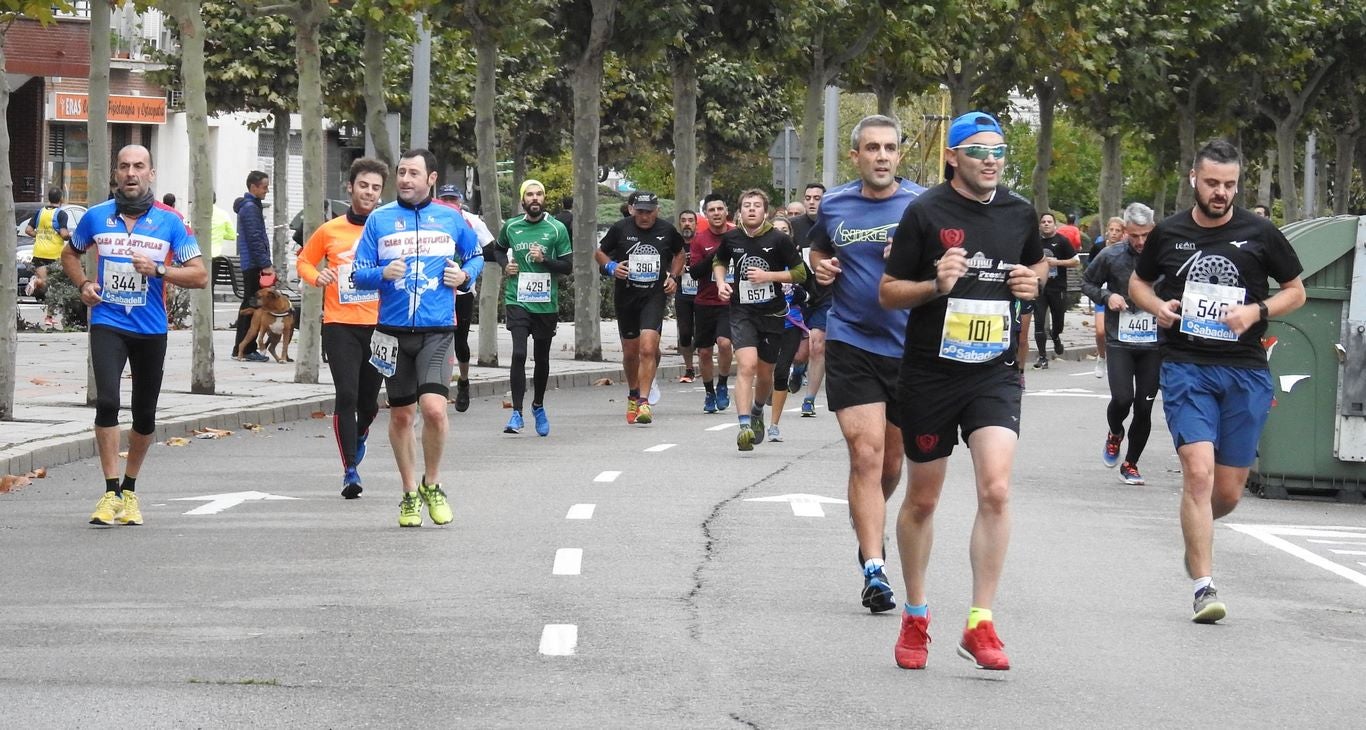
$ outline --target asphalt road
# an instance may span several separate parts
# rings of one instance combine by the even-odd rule
[[[362,500],[343,501],[329,419],[304,421],[180,447],[157,445],[139,481],[146,526],[99,529],[84,523],[100,492],[97,465],[89,461],[58,467],[34,486],[0,498],[0,726],[37,727],[904,727],[1350,727],[1362,723],[1360,667],[1366,664],[1366,556],[1366,525],[1361,506],[1248,499],[1229,520],[1263,537],[1220,525],[1216,540],[1217,579],[1231,616],[1217,627],[1192,625],[1176,510],[1180,476],[1160,420],[1142,464],[1149,485],[1129,488],[1102,466],[1104,387],[1084,363],[1031,373],[1014,488],[1014,536],[995,616],[1014,668],[1008,673],[979,672],[953,652],[970,597],[966,542],[974,508],[968,454],[955,453],[940,512],[930,579],[933,642],[927,670],[903,672],[892,661],[898,615],[871,615],[857,603],[861,581],[844,504],[821,503],[822,516],[797,516],[789,502],[749,500],[795,494],[843,499],[846,459],[833,414],[784,418],[785,442],[736,452],[733,414],[704,416],[700,388],[669,384],[654,426],[626,426],[618,387],[550,392],[551,437],[505,436],[499,399],[483,399],[453,418],[443,477],[457,516],[449,527],[397,528],[398,487],[382,418],[363,469],[367,489]],[[213,496],[246,490],[294,499],[247,501],[211,514],[189,514]],[[1288,526],[1340,527],[1317,533]]]

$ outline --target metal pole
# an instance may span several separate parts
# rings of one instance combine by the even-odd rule
[[[822,167],[822,183],[828,188],[835,186],[839,151],[839,108],[840,88],[832,85],[825,88],[824,117],[824,141]]]
[[[787,201],[791,199],[790,190],[792,186],[791,177],[791,165],[790,144],[793,128],[790,124],[785,126],[783,133],[783,163],[784,167],[783,180],[783,199],[780,204],[785,205]]]
[[[426,22],[424,14],[419,13],[414,16],[419,34],[414,48],[411,129],[411,148],[427,148],[429,139],[429,121],[431,70],[431,31]]]
[[[1317,217],[1318,212],[1317,189],[1317,171],[1316,167],[1317,157],[1316,153],[1317,137],[1315,132],[1311,131],[1307,137],[1304,152],[1304,162],[1303,201],[1301,219],[1308,219]]]

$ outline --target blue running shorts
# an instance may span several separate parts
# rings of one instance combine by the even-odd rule
[[[1272,404],[1273,386],[1269,370],[1165,361],[1161,367],[1161,386],[1166,422],[1176,447],[1199,442],[1213,443],[1216,464],[1238,468],[1250,467],[1256,459],[1258,443]]]

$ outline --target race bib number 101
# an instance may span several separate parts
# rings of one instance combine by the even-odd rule
[[[1010,302],[995,300],[976,300],[951,298],[947,304],[939,354],[941,358],[964,363],[983,363],[994,359],[1005,352],[1010,342]]]

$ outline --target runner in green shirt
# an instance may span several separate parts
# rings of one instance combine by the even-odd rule
[[[563,223],[545,214],[545,189],[541,182],[529,179],[522,183],[520,193],[524,214],[512,218],[504,224],[495,243],[494,253],[505,274],[504,297],[507,329],[512,333],[513,351],[510,373],[513,399],[513,412],[503,432],[517,435],[524,426],[522,411],[526,385],[527,337],[533,340],[535,357],[533,415],[538,436],[548,436],[550,425],[542,403],[548,382],[551,345],[558,322],[558,283],[555,275],[571,273],[572,249],[568,232]]]

